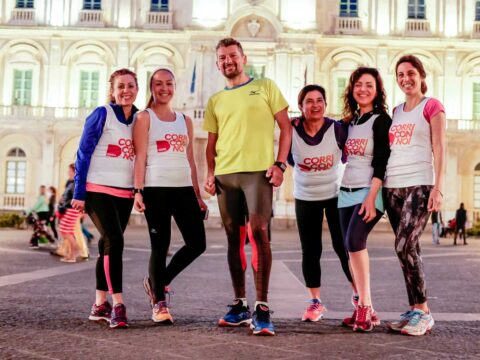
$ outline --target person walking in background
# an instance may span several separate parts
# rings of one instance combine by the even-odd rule
[[[296,218],[302,247],[302,271],[310,298],[308,307],[302,317],[302,321],[319,321],[327,310],[321,300],[321,271],[320,260],[322,253],[322,227],[324,212],[327,220],[333,247],[339,259],[345,275],[354,290],[353,301],[357,301],[358,297],[349,268],[348,259],[340,226],[338,207],[338,195],[342,172],[340,167],[343,149],[347,135],[345,128],[342,124],[324,116],[327,107],[325,89],[318,85],[307,85],[298,93],[298,106],[302,113],[301,117],[292,119],[293,132],[291,150],[289,156],[289,162],[294,168],[293,175]]]
[[[228,239],[228,261],[235,297],[228,313],[219,320],[219,326],[237,326],[250,323],[254,335],[275,335],[274,327],[270,319],[270,310],[268,304],[268,290],[272,259],[268,230],[272,209],[273,186],[280,186],[282,182],[291,141],[291,129],[287,112],[288,104],[274,82],[267,78],[255,80],[247,75],[244,68],[247,59],[239,42],[230,37],[219,41],[216,47],[216,65],[226,80],[226,88],[210,97],[206,110],[203,127],[208,133],[206,154],[208,171],[205,189],[211,195],[217,194],[220,213]],[[245,284],[246,259],[242,255],[247,230],[252,246],[252,261],[256,290],[256,301],[252,319],[247,302]],[[274,161],[274,134],[275,120],[280,128],[279,148],[276,161]],[[245,227],[244,201],[247,205],[249,226]]]
[[[92,306],[89,319],[93,321],[105,320],[110,322],[110,328],[129,327],[123,297],[123,262],[124,234],[133,206],[133,179],[134,153],[132,138],[132,127],[137,109],[133,104],[138,92],[138,84],[136,74],[128,69],[121,69],[113,72],[109,78],[110,87],[109,91],[110,103],[104,106],[99,106],[87,117],[77,153],[74,199],[71,203],[76,210],[87,212],[100,234],[98,246],[99,254],[96,265],[96,283],[95,302]],[[107,299],[107,293],[112,295],[113,309]]]
[[[49,225],[51,229],[55,239],[58,240],[58,234],[56,228],[56,199],[57,191],[55,187],[51,186],[49,187],[48,206],[49,210],[48,219],[47,225]]]
[[[432,211],[431,217],[432,229],[432,243],[436,245],[440,245],[440,238],[443,220],[442,221],[442,216],[440,211]]]
[[[72,207],[72,201],[74,193],[74,188],[75,164],[70,164],[68,168],[68,179],[65,186],[65,189],[59,204],[59,212],[61,215],[59,227],[60,234],[63,239],[65,248],[64,249],[64,256],[59,260],[63,262],[75,263],[78,255],[79,257],[79,250],[75,236],[75,226],[80,216],[80,211]]]
[[[426,73],[421,61],[413,55],[404,55],[397,61],[395,69],[397,84],[405,95],[406,101],[396,107],[393,112],[393,121],[390,130],[390,140],[391,154],[388,164],[385,184],[386,208],[395,237],[395,248],[404,276],[410,309],[401,315],[399,321],[386,323],[390,329],[408,335],[423,335],[432,329],[434,321],[427,303],[427,294],[424,270],[421,256],[420,237],[428,220],[429,212],[440,210],[443,200],[442,190],[445,161],[445,135],[446,121],[444,106],[436,99],[424,96],[427,90]]]
[[[41,238],[45,238],[51,243],[56,242],[48,232],[46,226],[49,220],[49,208],[47,199],[46,194],[46,187],[42,184],[39,189],[39,195],[33,207],[29,211],[32,221],[34,228],[33,233],[30,240],[30,249],[39,249],[38,243]]]
[[[191,118],[172,110],[172,104],[176,88],[174,75],[170,70],[162,68],[155,71],[150,78],[151,97],[146,110],[139,113],[133,131],[133,136],[136,155],[134,171],[135,210],[145,213],[149,230],[151,245],[151,252],[149,264],[149,277],[144,279],[144,287],[149,296],[152,309],[152,321],[172,325],[173,319],[168,308],[166,297],[171,281],[206,250],[206,239],[202,212],[207,212],[207,206],[202,199],[198,181],[193,148],[193,126]],[[171,221],[172,215],[183,237],[185,245],[176,252],[167,266],[166,260],[171,239]]]
[[[457,245],[457,236],[460,232],[461,233],[460,237],[463,237],[464,243],[464,245],[468,245],[467,241],[466,240],[466,231],[467,213],[464,207],[464,203],[461,203],[459,209],[456,210],[455,221],[455,227],[454,240],[453,245]]]
[[[367,237],[375,225],[383,215],[384,207],[381,189],[390,152],[389,145],[388,130],[391,124],[391,117],[387,114],[386,103],[386,97],[382,79],[376,68],[359,67],[351,75],[343,98],[344,102],[343,120],[348,128],[348,136],[344,148],[347,164],[342,180],[338,201],[341,228],[345,241],[345,246],[348,251],[353,278],[359,297],[353,315],[343,320],[343,325],[352,327],[353,331],[368,332],[381,323],[373,307],[371,295],[369,254],[367,248]]]

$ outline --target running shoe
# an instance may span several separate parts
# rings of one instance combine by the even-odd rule
[[[126,308],[124,304],[120,303],[117,303],[113,308],[111,314],[110,324],[110,328],[124,328],[128,327],[128,323],[126,315]]]
[[[401,331],[405,325],[407,325],[414,313],[411,309],[406,312],[401,314],[400,317],[399,321],[387,322],[386,323],[386,328],[390,330],[396,332],[401,332]]]
[[[146,293],[149,298],[150,305],[152,309],[154,309],[153,308],[157,302],[156,297],[151,284],[149,277],[145,276],[143,280],[143,286]]]
[[[219,319],[218,324],[220,326],[233,326],[233,327],[246,325],[250,324],[251,320],[251,314],[248,306],[243,306],[243,302],[239,299],[235,299],[232,305],[228,305],[229,310],[223,318]]]
[[[323,318],[324,315],[327,311],[326,307],[317,299],[311,299],[310,303],[302,317],[302,321],[306,322],[310,321],[312,322],[316,322]]]
[[[357,311],[355,321],[353,327],[353,331],[364,332],[369,332],[373,330],[374,325],[373,325],[371,320],[372,308],[371,306],[364,305],[360,305],[357,307]]]
[[[355,307],[354,311],[351,317],[347,317],[343,319],[342,324],[344,326],[349,327],[353,327],[356,319],[357,313],[358,299],[359,301],[358,295],[353,294],[351,302],[354,307]],[[380,325],[380,320],[376,312],[372,307],[371,316],[371,321],[374,327]]]
[[[96,321],[103,321],[110,322],[112,308],[109,302],[107,301],[106,301],[102,304],[97,306],[95,303],[92,305],[91,310],[89,317],[89,320]]]
[[[401,333],[405,335],[420,336],[430,332],[434,324],[434,320],[431,313],[426,313],[419,309],[413,309],[411,317],[407,324],[401,329]]]
[[[154,306],[152,312],[152,320],[157,323],[168,324],[173,324],[173,319],[169,311],[166,301],[158,301]]]
[[[268,307],[262,304],[258,304],[255,309],[253,313],[251,322],[250,327],[254,335],[264,335],[271,336],[275,335],[274,326],[270,319],[270,314],[271,312]]]

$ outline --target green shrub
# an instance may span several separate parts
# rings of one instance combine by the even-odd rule
[[[2,213],[4,214],[0,214],[0,228],[5,227],[18,228],[21,226],[25,219],[24,217],[19,215],[20,214],[12,213]]]

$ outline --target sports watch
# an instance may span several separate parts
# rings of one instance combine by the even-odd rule
[[[283,172],[285,172],[285,171],[287,167],[287,166],[284,162],[278,161],[277,161],[273,164],[276,166]]]

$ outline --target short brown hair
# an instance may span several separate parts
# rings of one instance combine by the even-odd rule
[[[424,68],[423,64],[419,58],[413,55],[409,54],[403,56],[397,61],[395,69],[396,74],[397,76],[397,71],[400,64],[408,62],[409,63],[418,71],[422,80],[421,83],[421,90],[422,94],[426,93],[428,89],[425,79],[426,79],[426,72]]]
[[[236,45],[240,51],[240,52],[242,55],[244,54],[242,46],[238,41],[232,38],[225,38],[223,39],[222,39],[218,42],[216,48],[216,50],[217,52],[220,47],[228,47],[234,45]]]
[[[109,94],[109,101],[113,103],[115,103],[115,99],[112,95],[114,82],[116,77],[124,75],[131,75],[134,79],[136,85],[138,90],[138,82],[136,74],[132,71],[128,69],[124,68],[123,68],[113,72],[110,76],[109,81],[110,85]]]
[[[310,84],[305,86],[300,90],[300,91],[298,95],[298,105],[300,106],[308,93],[314,91],[318,91],[321,93],[326,105],[326,93],[325,89],[321,86],[316,84]]]

